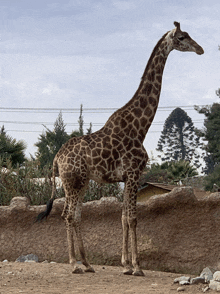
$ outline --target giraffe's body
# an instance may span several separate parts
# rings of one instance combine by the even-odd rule
[[[144,275],[138,265],[137,250],[136,227],[136,195],[140,176],[148,160],[148,156],[143,144],[146,134],[153,120],[159,101],[162,79],[163,70],[169,53],[174,49],[182,51],[194,51],[198,54],[203,54],[203,50],[196,42],[191,39],[187,33],[181,31],[179,23],[175,23],[176,28],[163,36],[154,49],[145,70],[139,87],[132,99],[124,106],[112,114],[102,129],[89,135],[70,139],[67,143],[63,145],[55,157],[54,162],[54,180],[57,167],[62,181],[66,196],[66,200],[62,216],[66,222],[70,262],[74,268],[73,272],[82,272],[76,265],[73,237],[73,226],[75,230],[82,259],[82,263],[86,266],[86,271],[94,271],[86,259],[80,229],[82,200],[90,179],[94,180],[100,183],[125,182],[122,218],[123,235],[122,262],[125,274]],[[128,239],[129,231],[131,238],[132,268],[129,264],[128,257]],[[52,199],[54,198],[55,188],[55,179],[54,181],[54,188]]]

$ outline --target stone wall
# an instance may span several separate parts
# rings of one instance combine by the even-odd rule
[[[201,200],[197,200],[191,187],[177,188],[166,194],[153,196],[146,203],[138,203],[137,207],[138,213],[138,225],[137,229],[138,239],[138,248],[140,255],[140,263],[143,268],[155,270],[166,270],[178,272],[198,273],[206,266],[218,267],[220,260],[220,193],[213,193]],[[37,255],[40,262],[46,259],[61,262],[68,262],[67,243],[65,225],[61,218],[61,214],[65,199],[56,199],[52,211],[47,220],[40,223],[35,223],[36,216],[45,209],[45,206],[30,206],[26,197],[17,197],[12,199],[10,206],[0,207],[0,260],[8,259],[13,262],[18,256],[32,253]],[[88,202],[83,205],[82,218],[82,228],[86,250],[91,263],[98,264],[120,265],[121,247],[122,238],[121,217],[122,203],[111,197],[96,201]]]

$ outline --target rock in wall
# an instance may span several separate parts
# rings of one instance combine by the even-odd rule
[[[201,200],[197,200],[191,187],[176,188],[169,193],[151,197],[146,203],[138,203],[137,207],[138,215],[138,224],[137,228],[139,257],[141,266],[146,269],[161,270],[180,272],[197,273],[207,266],[218,267],[220,256],[219,250],[220,246],[220,193],[214,193]],[[39,257],[39,261],[50,260],[61,262],[68,262],[68,257],[65,225],[61,217],[65,198],[55,200],[52,211],[47,220],[40,223],[34,222],[38,214],[45,209],[45,206],[30,206],[28,200],[24,197],[14,197],[11,202],[10,206],[0,207],[0,260],[7,259],[13,262],[18,256],[33,253]],[[96,201],[88,202],[83,205],[82,218],[82,229],[86,251],[91,263],[99,264],[120,265],[122,237],[121,217],[122,205],[115,197],[109,197]]]

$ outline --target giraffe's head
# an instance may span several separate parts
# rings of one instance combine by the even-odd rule
[[[174,22],[174,24],[176,28],[171,31],[170,31],[168,35],[171,42],[170,45],[172,49],[175,49],[181,51],[186,51],[195,52],[200,55],[204,53],[204,52],[203,48],[199,45],[191,38],[187,32],[185,32],[181,31],[180,27],[180,23],[176,22]]]

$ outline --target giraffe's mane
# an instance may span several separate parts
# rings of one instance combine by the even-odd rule
[[[143,75],[141,79],[141,82],[139,86],[132,99],[131,99],[122,107],[115,112],[110,116],[109,120],[108,119],[105,125],[107,125],[108,121],[114,119],[112,118],[117,115],[117,113],[122,111],[128,107],[132,102],[133,98],[138,94],[140,88],[142,87],[143,83],[143,77],[146,75],[149,68],[151,64],[157,50],[158,49],[165,38],[170,31],[166,32],[157,43],[152,52],[149,59],[145,69]]]
[[[165,33],[157,43],[152,52],[149,59],[143,74],[141,79],[143,79],[143,78],[146,74],[149,68],[154,57],[157,50],[158,49],[165,38],[170,31],[167,31],[169,32]]]

